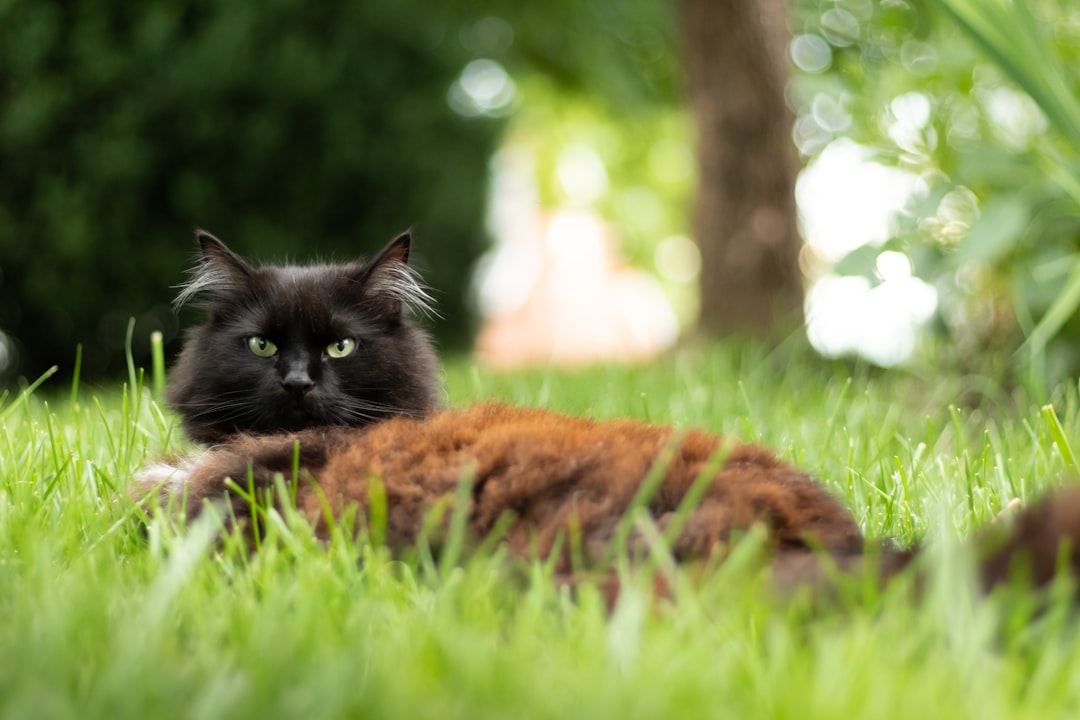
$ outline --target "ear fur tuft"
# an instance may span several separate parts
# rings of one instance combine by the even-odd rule
[[[254,271],[243,259],[232,251],[220,240],[208,232],[196,227],[196,238],[200,247],[200,256],[198,264],[188,272],[190,276],[187,282],[179,286],[179,292],[173,303],[174,309],[179,310],[183,305],[202,296],[216,296],[241,290],[248,286]]]
[[[369,262],[365,265],[358,279],[363,286],[365,294],[382,303],[387,314],[400,314],[406,310],[417,316],[436,317],[433,298],[415,269],[408,264],[411,245],[411,231],[406,231],[395,238]]]

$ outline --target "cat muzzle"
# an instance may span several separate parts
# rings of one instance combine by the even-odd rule
[[[301,399],[315,387],[315,383],[307,372],[303,370],[292,369],[288,372],[282,380],[281,384],[284,389],[297,400]]]

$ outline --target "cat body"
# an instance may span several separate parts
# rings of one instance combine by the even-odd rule
[[[809,552],[812,546],[842,557],[862,552],[863,539],[853,518],[821,485],[762,448],[744,443],[728,447],[715,435],[625,420],[598,422],[547,411],[486,403],[459,410],[442,411],[422,419],[401,416],[360,428],[318,428],[268,437],[244,436],[204,453],[195,464],[178,470],[167,493],[184,496],[188,516],[199,514],[206,502],[228,497],[226,477],[247,488],[248,478],[258,490],[274,489],[275,475],[292,485],[296,458],[303,473],[295,481],[295,506],[307,515],[319,536],[328,536],[327,507],[335,517],[354,507],[366,515],[376,481],[386,494],[388,544],[399,549],[413,545],[430,509],[453,500],[462,481],[471,482],[466,528],[472,540],[483,539],[503,521],[503,540],[511,554],[548,556],[557,546],[556,571],[569,573],[575,548],[587,564],[600,560],[626,512],[651,473],[657,484],[641,505],[661,532],[679,522],[670,550],[678,560],[705,558],[726,547],[733,536],[759,524],[767,529],[767,544],[779,552]],[[697,479],[708,472],[699,502],[682,518],[676,514]],[[227,516],[246,523],[252,510],[246,500],[234,493]],[[149,488],[169,473],[143,480]]]
[[[625,420],[598,421],[489,402],[454,411],[440,409],[437,362],[427,336],[408,319],[411,312],[425,310],[428,297],[408,264],[410,236],[401,235],[370,261],[335,265],[253,267],[207,233],[198,233],[202,259],[177,301],[197,301],[207,312],[207,321],[192,330],[170,378],[168,397],[192,439],[216,445],[184,461],[150,466],[138,475],[134,494],[179,505],[190,520],[215,504],[226,507],[225,518],[252,534],[258,527],[245,487],[271,503],[293,502],[323,539],[330,535],[330,523],[355,512],[368,519],[375,498],[385,498],[387,544],[396,550],[414,545],[438,508],[444,509],[435,524],[445,530],[453,503],[463,498],[466,536],[477,542],[496,532],[511,555],[550,557],[561,574],[606,558],[629,510],[644,511],[680,562],[723,554],[735,536],[762,527],[781,584],[818,584],[823,579],[821,553],[843,571],[863,566],[864,539],[854,518],[822,485],[760,447],[728,441],[711,434]],[[1008,578],[1019,558],[1036,584],[1048,582],[1062,565],[1080,571],[1080,488],[1057,491],[1020,513],[1014,525],[990,528],[975,539],[982,583],[988,588]],[[879,546],[877,570],[884,579],[906,567],[919,553]],[[647,533],[636,525],[622,536],[633,554],[649,551]]]

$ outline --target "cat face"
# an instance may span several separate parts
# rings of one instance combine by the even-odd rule
[[[296,430],[322,425],[363,425],[397,414],[422,415],[439,405],[438,365],[428,337],[408,319],[412,312],[429,312],[430,299],[408,264],[411,236],[400,235],[370,261],[306,266],[288,265],[252,266],[207,232],[197,232],[202,260],[178,296],[177,305],[193,301],[207,312],[207,322],[190,330],[171,377],[167,396],[171,406],[181,414],[186,432],[194,439],[212,443],[239,432],[260,434]]]

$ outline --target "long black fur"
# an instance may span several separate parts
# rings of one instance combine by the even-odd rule
[[[197,442],[218,442],[239,431],[258,434],[292,431],[320,425],[364,425],[396,415],[421,416],[441,406],[438,361],[428,335],[410,320],[415,312],[430,312],[429,297],[408,263],[411,239],[408,232],[394,239],[370,261],[338,264],[253,266],[227,248],[218,238],[199,230],[200,262],[178,295],[177,304],[192,303],[206,310],[206,322],[189,330],[181,353],[171,373],[167,401],[182,417],[186,433]],[[247,346],[250,337],[264,337],[279,349],[274,357],[258,357]],[[347,337],[357,344],[347,357],[331,358],[326,351],[328,346]]]

